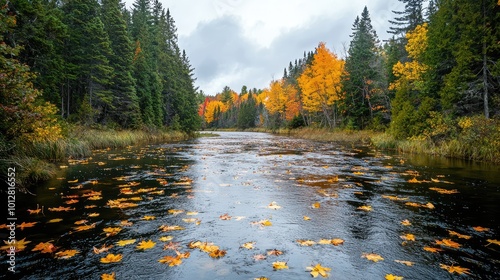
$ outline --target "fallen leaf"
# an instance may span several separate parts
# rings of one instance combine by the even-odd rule
[[[403,280],[403,277],[399,276],[396,276],[392,274],[386,274],[385,276],[385,280]]]
[[[187,223],[194,223],[199,221],[198,219],[194,218],[183,218],[182,220]]]
[[[367,259],[368,260],[375,262],[381,261],[385,259],[384,258],[377,254],[373,253],[363,253],[362,257]]]
[[[331,240],[329,239],[321,239],[316,243],[323,245],[329,245],[331,244]]]
[[[64,211],[68,212],[66,211],[71,211],[75,210],[75,208],[65,207],[62,206],[58,207],[48,208],[49,211],[58,212]]]
[[[266,256],[262,254],[257,254],[259,255],[255,255],[254,254],[253,259],[257,261],[261,260],[265,260],[267,258]]]
[[[450,266],[442,264],[440,264],[440,266],[441,268],[446,270],[450,273],[465,274],[471,274],[469,270],[471,270],[470,269],[452,265]]]
[[[127,240],[121,240],[116,242],[117,246],[124,246],[128,245],[133,244],[136,242],[136,239],[129,239]]]
[[[52,243],[48,242],[41,242],[35,246],[36,247],[31,250],[34,251],[39,251],[42,253],[52,253],[56,251],[58,249]]]
[[[115,280],[115,272],[110,273],[112,274],[107,274],[105,273],[101,275],[101,280]]]
[[[311,218],[307,216],[303,216],[303,219],[307,221],[311,219]]]
[[[271,209],[276,210],[282,208],[282,207],[278,205],[275,201],[274,201],[270,203],[267,207]]]
[[[271,250],[270,249],[267,253],[267,255],[271,255],[278,256],[283,254],[283,252],[279,250],[275,249]]]
[[[180,246],[180,243],[178,242],[170,242],[166,244],[165,244],[163,248],[163,250],[178,250]]]
[[[319,263],[313,267],[306,267],[306,270],[311,271],[310,274],[315,278],[319,275],[320,275],[325,278],[329,276],[328,272],[331,271],[331,268],[326,267],[322,267]]]
[[[215,249],[216,250],[212,250],[209,254],[210,257],[215,258],[220,258],[226,255],[226,251],[225,250]]]
[[[242,248],[249,249],[249,250],[254,249],[253,244],[254,246],[255,242],[247,242],[242,245],[241,246]]]
[[[186,215],[198,215],[198,212],[194,211],[189,211],[191,212],[186,212]]]
[[[120,225],[123,226],[132,226],[133,224],[133,223],[127,220],[122,220],[121,222],[120,220]]]
[[[231,220],[231,215],[230,217],[228,213],[226,213],[222,215],[221,214],[219,218],[222,220]]]
[[[475,229],[473,230],[480,232],[484,232],[489,231],[489,228],[481,227],[482,226],[477,226],[472,228]]]
[[[357,208],[359,210],[368,211],[372,211],[372,207],[368,205],[364,205]]]
[[[112,245],[108,246],[107,247],[105,243],[101,248],[96,248],[94,245],[93,250],[93,251],[95,254],[99,254],[105,252],[106,252],[114,246]]]
[[[269,280],[269,278],[265,277],[257,277],[259,278],[254,278],[254,280]]]
[[[395,262],[406,265],[407,266],[413,266],[414,264],[414,262],[401,260],[395,260]]]
[[[55,256],[56,258],[63,259],[68,259],[74,256],[80,252],[76,250],[64,250],[66,251],[61,251],[56,253]]]
[[[443,249],[439,248],[424,246],[426,247],[423,247],[424,250],[432,253],[435,253],[443,251]]]
[[[175,237],[171,236],[163,236],[159,238],[159,241],[166,242],[170,241]]]
[[[177,266],[181,264],[182,263],[182,259],[178,256],[174,257],[175,256],[166,256],[159,260],[158,261],[158,262],[163,263],[165,263],[169,265],[170,266]]]
[[[176,250],[177,251],[175,251],[178,257],[182,259],[185,259],[190,257],[190,252],[188,252],[182,253]]]
[[[312,208],[320,208],[320,203],[318,202],[316,202],[312,204]]]
[[[153,220],[157,217],[153,216],[146,215],[140,219],[145,220],[149,221],[147,220]]]
[[[74,222],[75,225],[79,225],[84,224],[88,222],[89,221],[84,219],[82,220],[81,220]]]
[[[411,226],[412,225],[410,221],[406,219],[402,221],[401,220],[401,224],[405,226]]]
[[[399,237],[403,239],[403,240],[410,241],[415,241],[415,236],[412,234],[406,234]]]
[[[52,219],[48,221],[46,222],[48,223],[57,223],[62,221],[64,219],[58,218],[54,218],[56,219]]]
[[[136,246],[136,250],[137,249],[145,250],[150,249],[154,247],[156,243],[151,240],[147,240],[149,241],[144,241],[138,242],[140,243]]]
[[[69,183],[77,183],[78,181],[78,179],[74,179],[76,180],[72,180],[66,181]]]
[[[118,234],[122,229],[123,228],[117,227],[106,227],[108,228],[104,228],[103,230],[107,237],[112,236],[114,236]]]
[[[302,240],[300,239],[296,241],[302,246],[311,246],[316,244],[316,242],[311,240]]]
[[[273,265],[273,269],[278,270],[286,269],[290,268],[288,267],[286,262],[276,261],[278,262],[273,262],[272,265]]]
[[[20,230],[24,230],[24,228],[27,228],[32,227],[38,223],[39,222],[33,222],[25,223],[27,222],[22,222],[21,224],[16,226],[16,227],[22,229]]]
[[[16,248],[15,249],[15,252],[19,252],[24,250],[25,248],[26,250],[26,244],[31,243],[31,241],[26,241],[24,237],[22,240],[18,240],[14,239],[15,240],[10,239],[8,240],[4,240],[5,245],[1,247],[0,248],[1,251],[6,251],[10,252],[12,247]]]
[[[111,263],[120,262],[122,259],[122,254],[113,254],[109,253],[106,257],[100,259],[100,262],[103,263]]]
[[[458,243],[450,239],[444,239],[440,240],[436,240],[435,243],[439,245],[446,246],[452,248],[459,248],[461,245]]]
[[[435,187],[433,187],[429,188],[429,189],[437,192],[441,194],[454,194],[459,193],[459,191],[455,189],[451,190],[444,189]]]
[[[487,239],[487,242],[489,242],[486,246],[490,245],[491,244],[499,245],[500,247],[500,242],[499,240]]]
[[[79,232],[84,231],[95,228],[96,224],[97,223],[95,223],[88,225],[84,225],[72,228],[75,230],[75,232]]]
[[[165,232],[172,231],[183,230],[186,228],[176,225],[169,226],[167,225],[161,225],[159,229]]]
[[[410,199],[407,197],[389,196],[391,195],[382,195],[382,198],[384,198],[395,201],[402,201]]]
[[[335,246],[336,246],[340,245],[344,243],[344,240],[342,239],[337,238],[335,239],[331,239],[331,244]]]
[[[101,215],[98,213],[93,212],[95,213],[90,213],[89,212],[88,217],[92,218],[93,217],[97,217]]]
[[[459,238],[466,239],[470,239],[471,237],[472,236],[460,234],[454,231],[448,230],[449,234],[452,236],[457,236]]]

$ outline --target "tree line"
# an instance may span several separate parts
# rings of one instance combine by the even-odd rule
[[[238,122],[228,122],[228,115],[251,120],[245,126],[285,127],[312,126],[335,128],[385,130],[398,139],[421,137],[435,140],[448,137],[459,129],[473,117],[481,115],[483,119],[497,118],[500,113],[499,77],[500,31],[496,28],[500,23],[500,3],[494,0],[471,1],[467,0],[398,0],[404,4],[404,10],[394,12],[389,32],[393,37],[381,43],[371,23],[370,15],[366,6],[353,22],[351,40],[344,59],[329,50],[323,42],[315,50],[304,54],[303,58],[290,63],[281,79],[272,81],[266,89],[254,91],[251,98],[243,97],[248,93],[233,94],[233,99],[223,98],[229,89],[207,98],[200,108],[199,114],[204,117],[206,127],[218,127],[237,126]],[[242,109],[249,106],[251,101],[255,110]]]
[[[2,120],[0,127],[4,140],[9,141],[23,135],[31,139],[43,139],[51,135],[57,137],[64,128],[64,123],[75,123],[91,126],[103,126],[115,128],[147,129],[166,127],[191,132],[199,128],[197,90],[194,86],[194,74],[187,55],[178,45],[176,24],[168,9],[163,8],[159,0],[136,0],[128,10],[121,0],[1,0],[0,32],[2,36],[0,62],[0,116]]]

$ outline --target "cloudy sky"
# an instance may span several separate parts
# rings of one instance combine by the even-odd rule
[[[323,40],[332,51],[343,57],[350,41],[351,28],[356,16],[360,15],[366,5],[371,15],[372,24],[381,40],[390,37],[386,32],[389,26],[388,20],[393,18],[392,10],[404,10],[404,5],[397,0],[269,0],[161,0],[165,8],[169,8],[178,28],[179,46],[186,51],[192,65],[195,69],[196,85],[208,95],[213,95],[221,91],[226,85],[239,93],[243,84],[250,88],[266,88],[271,80],[282,78],[283,70],[290,62],[303,56],[304,51],[311,51]],[[127,0],[131,4],[134,0]]]

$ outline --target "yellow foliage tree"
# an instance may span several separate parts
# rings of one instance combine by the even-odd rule
[[[271,82],[269,89],[264,90],[264,91],[261,95],[265,96],[265,99],[263,101],[264,105],[270,114],[278,114],[280,117],[289,121],[299,113],[300,103],[297,96],[297,89],[292,85],[288,84],[282,79],[280,80]]]
[[[204,116],[207,123],[211,123],[219,118],[218,114],[227,111],[227,106],[221,101],[217,100],[213,100],[208,103],[206,107]]]
[[[428,45],[427,38],[428,25],[426,23],[417,26],[413,31],[407,33],[406,36],[408,42],[405,48],[411,61],[403,63],[397,62],[393,67],[393,73],[398,78],[395,82],[390,84],[389,89],[396,90],[406,87],[409,89],[421,90],[423,85],[422,76],[427,70],[428,68],[425,64],[418,62]]]
[[[344,70],[344,66],[345,62],[337,57],[336,55],[326,48],[325,43],[321,42],[317,48],[311,65],[306,68],[306,69],[298,79],[298,83],[302,91],[302,101],[303,109],[309,112],[322,112],[331,128],[335,123],[335,119],[334,104],[341,99],[341,77]]]

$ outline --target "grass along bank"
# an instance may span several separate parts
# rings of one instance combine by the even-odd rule
[[[16,176],[17,185],[22,190],[26,191],[28,186],[39,181],[46,180],[54,176],[57,170],[55,163],[62,163],[70,159],[74,159],[83,158],[91,156],[93,150],[111,148],[109,149],[123,148],[128,146],[151,143],[173,142],[188,139],[188,135],[182,132],[165,130],[115,130],[109,129],[101,130],[84,127],[74,127],[68,130],[67,136],[54,141],[20,142],[16,143],[13,147],[0,146],[0,151],[3,159],[0,163],[2,172],[10,167],[15,167],[17,171]]]

